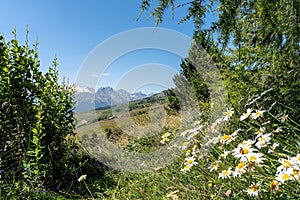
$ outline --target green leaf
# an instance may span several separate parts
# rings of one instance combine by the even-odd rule
[[[8,73],[9,72],[8,68],[4,67],[3,70],[4,72]]]

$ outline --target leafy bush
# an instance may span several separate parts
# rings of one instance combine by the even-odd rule
[[[47,73],[43,74],[39,69],[40,65],[37,49],[37,43],[33,45],[34,49],[31,49],[27,40],[25,45],[20,45],[16,37],[16,32],[14,31],[15,38],[10,41],[5,41],[4,37],[0,35],[0,132],[1,139],[0,144],[0,169],[13,172],[14,177],[25,180],[29,182],[36,182],[41,181],[45,184],[48,182],[61,179],[64,173],[69,170],[71,153],[76,149],[76,145],[72,139],[74,134],[75,119],[73,115],[73,91],[71,87],[67,86],[65,81],[59,84],[57,67],[57,62],[55,58],[53,64],[49,69]]]

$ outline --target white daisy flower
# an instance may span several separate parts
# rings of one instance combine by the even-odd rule
[[[295,165],[296,165],[300,167],[300,154],[295,155],[297,156],[291,158],[292,163]]]
[[[220,173],[219,174],[219,178],[223,179],[228,178],[229,178],[232,173],[232,168],[228,168],[228,170],[224,170]]]
[[[252,183],[254,184],[250,185],[250,190],[249,188],[246,192],[251,196],[258,196],[258,194],[260,190],[260,183],[259,182],[257,183]]]
[[[186,156],[190,156],[191,152],[191,150],[189,149],[187,150],[186,151]]]
[[[228,144],[235,139],[235,137],[231,135],[230,135],[225,134],[219,137],[221,138],[219,139],[222,144]]]
[[[166,144],[169,140],[169,138],[165,137],[166,138],[161,138],[163,139],[159,142],[162,144]]]
[[[282,183],[283,183],[288,180],[291,180],[292,179],[292,175],[288,172],[281,172],[283,173],[279,173],[276,177],[276,180]]]
[[[195,160],[195,158],[193,157],[188,157],[186,158],[185,159],[185,165],[193,166],[197,164],[198,164]]]
[[[276,143],[272,143],[274,144],[268,149],[268,153],[270,153],[274,152],[274,151],[279,145],[279,144],[275,142]]]
[[[218,160],[218,161],[213,162],[208,168],[210,171],[210,172],[215,171],[218,169],[219,165],[220,162],[222,162]]]
[[[186,137],[186,136],[190,131],[191,130],[187,130],[185,131],[180,134],[182,137]]]
[[[242,145],[240,143],[237,148],[234,149],[232,155],[237,158],[246,158],[246,156],[256,151],[255,149],[251,148],[251,146],[246,145]]]
[[[229,121],[230,117],[233,115],[234,111],[234,109],[232,108],[228,109],[227,107],[227,111],[223,114],[225,115],[223,119],[225,121]]]
[[[245,173],[247,168],[247,164],[243,163],[245,162],[240,162],[236,167],[234,172],[233,173],[233,177],[240,176],[244,173]]]
[[[213,133],[217,133],[219,128],[219,125],[214,123],[210,126],[210,131]]]
[[[81,175],[78,179],[79,183],[80,182],[86,179],[87,175],[85,174],[86,175]]]
[[[184,142],[183,141],[181,148],[182,150],[186,150],[190,144],[190,142],[186,142],[188,141]]]
[[[270,189],[273,191],[277,191],[279,188],[280,183],[278,181],[274,180],[272,181],[271,181],[270,185]]]
[[[200,124],[201,122],[199,120],[195,120],[193,124],[195,126]]]
[[[251,117],[254,119],[256,119],[263,116],[263,112],[264,114],[265,110],[257,110],[253,113],[251,113]]]
[[[186,165],[179,171],[183,172],[187,172],[190,171],[191,167],[190,165]]]
[[[257,143],[255,145],[258,149],[262,149],[260,148],[265,147],[269,144],[270,144],[271,136],[271,134],[263,134],[265,135],[260,135],[262,136],[257,139]]]
[[[200,151],[198,145],[194,145],[192,149],[192,155],[195,155],[199,153]]]
[[[263,162],[266,159],[264,158],[262,153],[249,153],[246,157],[246,159],[243,158],[240,160],[248,162],[249,166],[261,166]]]
[[[166,132],[160,137],[162,138],[166,138],[170,136],[171,134],[172,133]]]
[[[290,158],[286,159],[282,159],[282,158],[278,160],[281,164],[278,168],[277,166],[277,173],[280,173],[288,171],[286,170],[292,167],[293,163],[293,162]]]
[[[265,127],[262,127],[257,131],[255,133],[257,136],[258,137],[262,135],[265,131]]]
[[[280,128],[278,128],[274,131],[272,132],[278,133],[284,131]]]
[[[248,146],[252,146],[255,142],[252,140],[247,140],[243,141],[240,145],[241,147]]]
[[[252,109],[247,109],[246,113],[243,113],[240,117],[240,121],[242,121],[246,119],[251,115]]]
[[[290,173],[293,177],[293,179],[298,180],[300,179],[300,168],[296,167],[292,167],[294,168],[289,168],[287,171],[287,173]]]
[[[220,153],[219,159],[226,159],[226,158],[231,151],[226,150],[225,149],[221,155]]]
[[[280,118],[280,120],[282,123],[286,121],[288,117],[288,115],[284,114],[286,115],[282,115]]]

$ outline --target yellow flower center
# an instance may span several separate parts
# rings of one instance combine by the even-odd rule
[[[184,147],[188,145],[188,142],[185,142],[181,145]]]
[[[230,137],[229,135],[223,135],[221,139],[224,141],[228,140]]]
[[[276,181],[272,181],[270,184],[270,189],[274,190],[274,188],[275,190],[278,184],[278,182]]]
[[[255,162],[257,159],[257,157],[253,155],[251,155],[249,159],[250,162]]]
[[[169,135],[169,133],[167,132],[163,134],[165,135],[163,136],[168,137]]]
[[[258,111],[259,112],[254,113],[254,116],[257,117],[262,113]]]
[[[292,166],[292,164],[287,160],[286,159],[283,163],[283,167],[286,168],[288,168]]]
[[[213,163],[212,168],[217,168],[218,167],[218,163]]]
[[[251,189],[253,192],[258,191],[259,190],[259,186],[257,185],[253,185]]]
[[[190,168],[187,164],[184,168],[186,170]]]
[[[238,169],[241,169],[246,165],[242,162],[238,164]]]
[[[226,112],[226,116],[230,116],[232,112],[230,110]]]
[[[294,176],[298,175],[299,171],[300,170],[294,169],[293,170],[293,174]]]
[[[224,171],[222,174],[224,175],[222,176],[225,176],[229,174],[229,172],[228,171]]]
[[[285,180],[283,181],[290,179],[291,176],[289,174],[285,174],[282,176],[282,180]]]
[[[187,162],[190,166],[193,162],[193,160],[188,160]]]
[[[240,153],[243,154],[248,154],[249,152],[249,150],[245,148],[244,148],[240,150]]]

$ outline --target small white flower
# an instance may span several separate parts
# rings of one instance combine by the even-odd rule
[[[78,179],[79,183],[80,182],[86,179],[87,175],[85,174],[86,175],[81,175]]]
[[[197,121],[194,121],[193,125],[195,126],[200,124],[201,122],[199,120],[195,120]]]
[[[228,144],[236,138],[232,135],[229,135],[225,134],[223,135],[218,137],[221,139],[219,139],[222,144]]]
[[[252,109],[247,109],[246,113],[243,113],[240,117],[240,121],[242,121],[249,117],[251,115]]]
[[[258,196],[258,194],[260,190],[260,183],[254,183],[249,187],[251,188],[246,191],[250,196]]]
[[[283,183],[288,180],[291,180],[292,178],[292,174],[291,176],[290,172],[286,172],[288,171],[280,173],[276,176],[276,180],[282,183]]]
[[[280,118],[280,120],[282,123],[286,121],[288,117],[288,115],[284,114],[286,115],[282,115]]]
[[[245,140],[239,145],[242,147],[246,146],[251,147],[255,142],[252,140]]]
[[[240,144],[239,144],[237,148],[234,149],[232,155],[237,158],[246,158],[247,156],[248,155],[254,152],[255,151],[256,151],[255,149],[251,148],[251,146]]]
[[[183,142],[181,148],[182,150],[186,150],[190,144],[190,143],[186,141],[187,142]]]
[[[246,159],[242,158],[241,161],[248,162],[250,168],[251,165],[251,167],[254,166],[261,166],[263,162],[264,159],[265,161],[265,158],[264,158],[262,153],[249,153],[246,157]]]
[[[272,132],[278,133],[284,131],[280,128],[278,128],[274,131]]]
[[[277,168],[277,174],[284,172],[285,172],[290,168],[293,166],[293,160],[291,158],[285,159],[280,158],[278,161],[282,164],[278,167]]]
[[[223,179],[228,178],[229,178],[232,173],[232,169],[231,171],[232,168],[228,168],[228,170],[224,170],[220,173],[219,174],[219,178]]]
[[[264,114],[265,110],[257,110],[253,113],[251,113],[251,117],[254,119],[256,119],[263,116],[263,112]]]
[[[233,177],[240,176],[244,173],[245,173],[247,168],[247,164],[243,162],[240,162],[236,167],[234,172],[233,173]]]
[[[265,127],[262,127],[256,132],[255,133],[257,136],[258,137],[262,135],[265,131]]]
[[[226,158],[231,151],[224,150],[222,154],[220,154],[219,159],[226,159]]]
[[[198,164],[195,160],[195,158],[193,157],[188,157],[186,158],[185,159],[185,165],[188,165],[192,167],[193,166],[197,164]]]
[[[185,165],[184,168],[183,168],[179,171],[184,172],[185,172],[185,173],[189,171],[190,171],[191,167],[190,165]]]
[[[165,144],[170,140],[166,137],[165,138],[161,138],[163,139],[159,142],[162,144]]]
[[[300,154],[295,155],[297,156],[291,158],[292,163],[295,165],[300,167]]]
[[[260,135],[262,136],[257,139],[257,143],[255,145],[258,149],[262,149],[260,148],[265,147],[270,143],[271,138],[271,134],[263,134],[265,135]]]
[[[172,133],[166,132],[160,137],[162,138],[166,138],[170,136],[171,134]]]
[[[190,130],[187,130],[185,131],[180,134],[182,137],[186,137],[187,133],[188,134]]]
[[[192,155],[194,156],[200,152],[199,147],[196,145],[194,145],[192,149]]]
[[[268,149],[268,153],[270,153],[274,152],[274,151],[279,145],[279,144],[275,142],[276,143],[272,143],[274,144]]]
[[[215,171],[218,169],[219,165],[219,164],[221,161],[219,161],[219,160],[214,162],[207,168],[210,169],[210,172]]]
[[[213,123],[210,128],[210,131],[213,133],[217,133],[219,128],[219,125],[215,123]]]
[[[279,188],[280,183],[278,181],[274,180],[272,181],[271,181],[270,185],[270,189],[274,191],[277,191]]]
[[[230,117],[233,115],[234,111],[234,109],[232,108],[228,109],[227,107],[227,111],[223,114],[225,115],[223,119],[225,121],[229,121]]]

